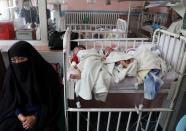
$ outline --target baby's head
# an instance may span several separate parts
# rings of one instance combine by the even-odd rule
[[[77,55],[80,50],[85,50],[86,49],[85,46],[81,45],[79,45],[73,49],[73,55],[71,61],[71,62],[74,61],[77,63],[79,63],[79,61]]]
[[[110,47],[106,47],[104,51],[104,54],[107,56],[114,50]]]
[[[80,50],[85,50],[86,49],[85,46],[81,45],[79,45],[73,49],[73,54],[77,54]]]
[[[105,52],[110,52],[114,50],[110,47],[106,47],[105,50]]]
[[[119,62],[116,63],[119,64],[123,66],[125,68],[127,68],[129,64],[133,62],[133,58],[130,59],[117,61]]]
[[[78,48],[81,50],[85,50],[87,48],[83,45],[78,45]]]
[[[76,46],[73,50],[73,54],[77,54],[80,49],[77,47]]]

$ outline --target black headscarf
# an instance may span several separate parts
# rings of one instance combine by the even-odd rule
[[[60,111],[60,105],[61,101],[60,95],[61,95],[59,78],[58,75],[51,65],[44,60],[40,54],[36,51],[34,47],[27,42],[23,41],[19,41],[12,46],[8,51],[9,59],[10,63],[6,73],[6,75],[2,92],[0,99],[0,127],[0,131],[7,129],[1,126],[6,126],[5,121],[11,118],[15,120],[15,110],[18,105],[22,105],[26,104],[31,103],[35,105],[39,105],[41,109],[41,112],[39,116],[37,127],[38,130],[41,131],[48,126],[52,130],[57,130],[57,126],[55,129],[56,122],[57,123]],[[28,61],[21,63],[16,64],[11,62],[11,58],[16,56],[27,57]],[[9,130],[11,131],[17,130],[17,128],[13,129],[15,130]]]
[[[5,70],[6,70],[4,62],[2,56],[1,51],[0,54],[0,94],[1,92],[1,91],[3,84],[5,74]]]

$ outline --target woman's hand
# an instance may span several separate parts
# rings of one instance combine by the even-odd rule
[[[22,121],[23,128],[28,129],[30,129],[36,124],[37,120],[36,116],[32,115],[30,116],[26,116],[25,119],[26,119],[23,123]]]
[[[21,113],[17,116],[19,120],[23,123],[26,119],[26,117],[22,114]]]

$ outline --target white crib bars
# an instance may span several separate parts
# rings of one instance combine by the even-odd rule
[[[160,108],[150,108],[146,109],[141,106],[132,108],[72,108],[68,107],[68,102],[67,93],[68,89],[67,80],[66,75],[67,77],[67,60],[69,56],[69,50],[70,40],[69,36],[71,30],[67,29],[64,39],[63,62],[64,89],[65,116],[66,126],[66,131],[70,131],[73,130],[73,126],[72,125],[73,121],[76,121],[76,125],[74,129],[80,131],[90,131],[94,130],[98,131],[102,130],[109,131],[113,130],[116,131],[126,130],[127,131],[133,130],[137,131],[140,129],[144,131],[150,131],[152,130],[157,131],[160,125],[161,125],[163,131],[166,131],[169,120],[175,105],[176,100],[180,86],[180,82],[185,72],[186,58],[186,38],[163,30],[156,30],[154,34],[152,44],[157,45],[161,52],[161,56],[165,61],[169,63],[172,68],[179,74],[178,85],[175,90],[173,98],[171,101],[169,106]],[[144,42],[146,40],[143,38],[125,38],[121,39],[83,39],[75,40],[73,41],[84,42],[87,49],[92,47],[97,48],[97,47],[102,48],[109,45],[115,44],[120,47],[124,47],[123,51],[126,51],[127,48],[133,48]],[[162,124],[160,121],[161,119],[165,119]],[[128,119],[124,121],[125,117]],[[133,121],[136,117],[135,122]],[[68,116],[74,116],[72,117]]]
[[[107,113],[107,117],[103,120],[108,123],[104,124],[106,125],[106,131],[109,131],[113,123],[113,119],[114,119],[115,129],[112,128],[112,131],[120,131],[121,129],[127,131],[132,130],[132,129],[136,131],[141,128],[142,129],[145,131],[148,131],[150,127],[151,128],[150,130],[157,131],[158,127],[159,123],[160,125],[160,120],[162,116],[162,113],[166,112],[170,112],[172,111],[171,109],[159,108],[147,109],[139,108],[135,107],[137,108],[85,108],[81,109],[75,108],[70,108],[69,107],[68,112],[72,112],[77,113],[77,121],[75,129],[77,129],[77,131],[82,131],[82,128],[81,130],[80,126],[82,119],[80,118],[81,116],[85,118],[86,124],[84,123],[86,126],[86,131],[90,131],[91,119],[92,118],[95,120],[91,123],[94,124],[96,124],[94,128],[94,130],[99,131],[101,130],[101,126],[103,119],[101,119],[101,115],[104,115],[104,113]],[[157,115],[154,121],[154,123],[152,126],[152,115],[153,113],[157,113]],[[134,123],[132,121],[132,116],[135,115],[137,117]],[[123,117],[128,118],[127,121],[126,120],[124,124],[123,122],[125,121],[121,121],[121,117],[123,120]],[[114,114],[118,114],[116,118],[113,118],[112,115]],[[128,113],[127,116],[125,116],[126,114],[123,113]],[[97,117],[94,119],[95,118],[92,117]],[[92,112],[92,116],[91,114]]]
[[[92,24],[101,25],[105,25],[109,26],[116,25],[116,22],[119,17],[119,15],[122,13],[108,12],[96,12],[90,11],[86,12],[80,11],[74,11],[69,12],[65,12],[65,22],[66,28],[73,25],[84,24]],[[87,19],[87,21],[84,20]]]

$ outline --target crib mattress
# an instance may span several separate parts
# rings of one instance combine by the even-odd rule
[[[148,32],[153,33],[153,29],[151,25],[146,25],[141,27],[143,28],[142,29]]]
[[[109,89],[109,92],[120,92],[121,90],[125,90],[126,93],[126,90],[129,90],[129,92],[133,92],[132,91],[136,92],[136,90],[141,90],[142,93],[143,91],[143,84],[139,85],[138,86],[138,81],[136,77],[126,77],[124,80],[119,83],[111,83],[111,85]],[[178,76],[178,74],[174,71],[169,71],[162,79],[164,82],[163,87],[162,85],[161,89],[165,89],[166,92],[166,90],[168,91],[170,89],[171,85],[171,83],[176,81]]]

